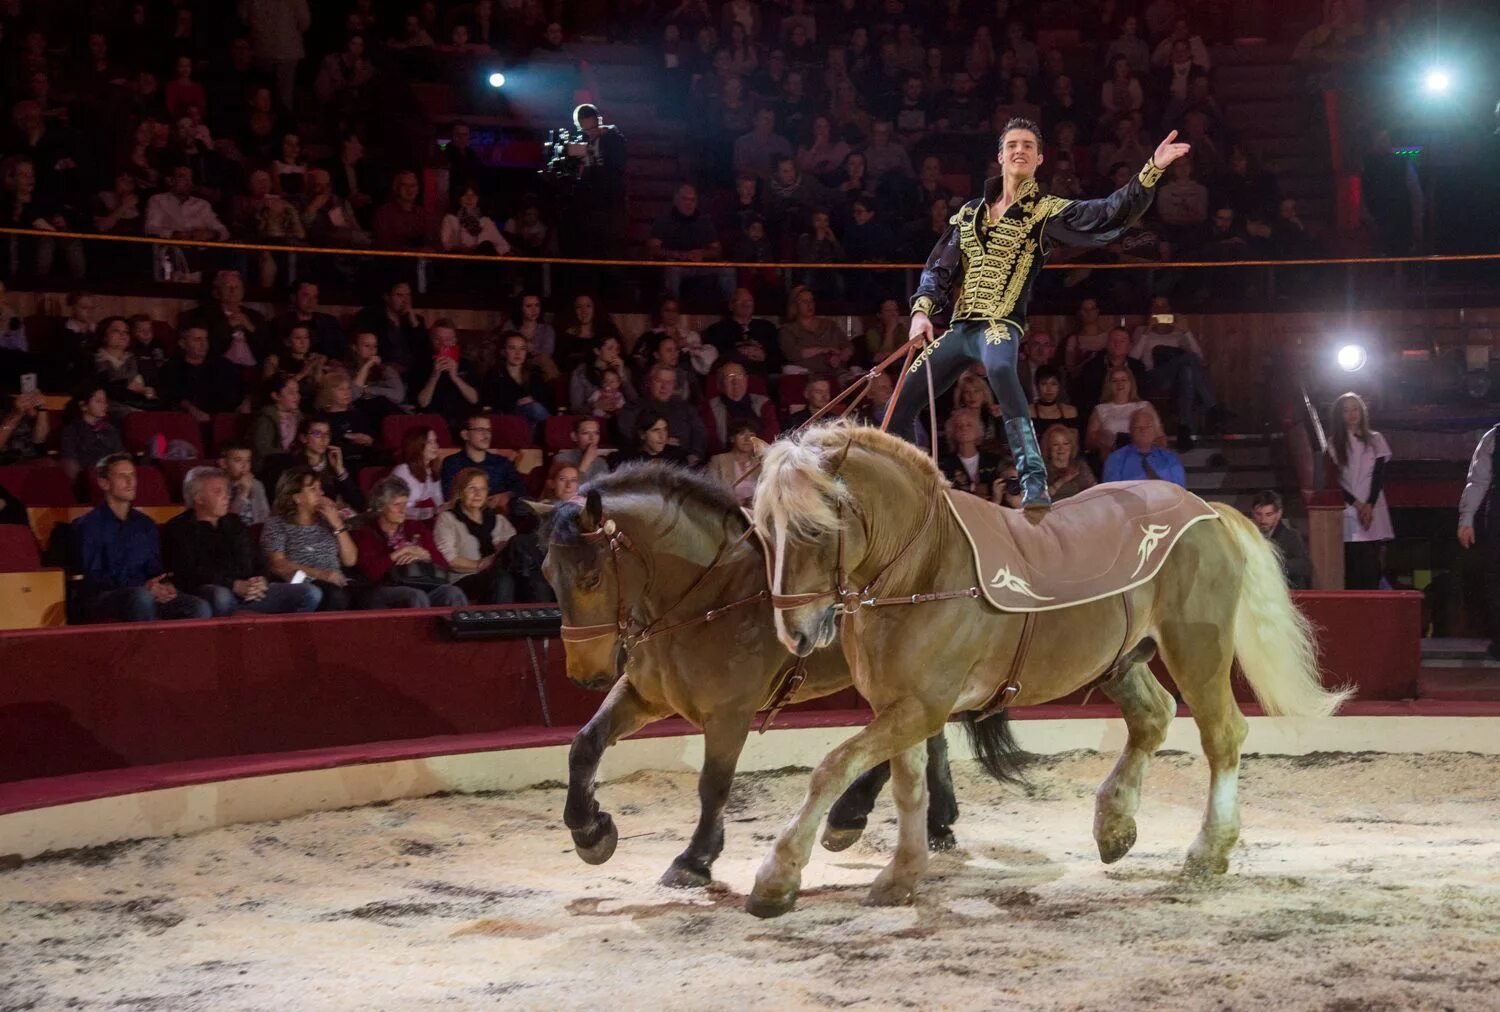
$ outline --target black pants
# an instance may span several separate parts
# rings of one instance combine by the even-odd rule
[[[976,361],[983,364],[989,384],[1006,420],[1029,417],[1029,401],[1020,383],[1016,368],[1022,332],[1010,321],[960,321],[944,334],[917,370],[909,376],[892,411],[890,432],[910,441],[914,439],[914,420],[926,406],[928,395],[926,370],[932,370],[934,394],[939,397],[947,393]]]
[[[1483,568],[1486,604],[1487,632],[1494,643],[1500,644],[1500,510],[1492,517],[1480,528],[1478,543],[1483,556]]]
[[[1345,564],[1345,585],[1348,590],[1378,590],[1382,573],[1381,561],[1384,542],[1376,541],[1344,543]]]

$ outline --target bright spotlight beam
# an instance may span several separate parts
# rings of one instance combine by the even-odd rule
[[[1357,344],[1345,344],[1338,349],[1336,356],[1337,363],[1341,369],[1347,372],[1356,372],[1360,370],[1366,365],[1368,357],[1364,348]]]
[[[1426,91],[1433,94],[1442,94],[1448,91],[1452,83],[1451,75],[1447,69],[1440,67],[1433,67],[1428,70],[1424,76],[1424,86]]]
[[[489,74],[487,80],[490,87],[497,89],[504,87],[506,80],[504,73],[496,71]]]

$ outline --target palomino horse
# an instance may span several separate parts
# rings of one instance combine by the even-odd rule
[[[1211,773],[1209,802],[1200,833],[1188,852],[1185,870],[1191,874],[1224,873],[1239,830],[1237,783],[1239,752],[1248,727],[1232,696],[1230,677],[1235,658],[1268,715],[1328,715],[1348,693],[1326,691],[1319,682],[1312,631],[1291,602],[1275,553],[1250,522],[1228,507],[1207,504],[1164,482],[1104,485],[1094,500],[1113,500],[1125,511],[1153,499],[1171,499],[1199,514],[1165,547],[1166,524],[1113,522],[1113,530],[1085,530],[1084,554],[1137,568],[1154,561],[1148,578],[1118,584],[1129,588],[1054,610],[1002,611],[988,600],[992,587],[1018,588],[1036,600],[1070,600],[1041,590],[1046,573],[1022,572],[1020,558],[1007,554],[992,579],[975,576],[978,543],[943,498],[949,494],[943,476],[919,449],[877,430],[839,422],[808,430],[769,449],[755,499],[755,520],[771,558],[776,627],[784,645],[798,654],[826,646],[839,634],[857,687],[876,712],[872,722],[830,753],[813,774],[805,800],[760,867],[747,909],[771,917],[792,908],[820,818],[855,776],[881,760],[890,760],[899,827],[896,854],[871,887],[870,903],[907,903],[928,861],[918,818],[925,801],[920,744],[954,714],[993,709],[997,699],[1015,705],[1044,703],[1096,682],[1120,706],[1129,731],[1124,753],[1096,795],[1094,834],[1103,861],[1119,860],[1136,842],[1135,814],[1147,761],[1164,739],[1175,702],[1145,665],[1157,649],[1198,725]],[[1035,526],[1017,519],[1012,545],[1058,552],[1079,551],[1055,537],[1072,519],[1098,516],[1068,502]],[[980,733],[981,759],[992,773],[1004,773],[1009,735]]]
[[[733,495],[707,477],[670,466],[647,464],[623,468],[586,486],[584,501],[532,506],[547,516],[544,573],[556,592],[563,612],[568,677],[584,687],[610,690],[602,706],[571,744],[565,819],[582,860],[597,865],[612,857],[619,836],[612,819],[595,801],[595,779],[605,748],[653,721],[678,713],[704,732],[706,754],[700,781],[701,817],[691,841],[661,879],[665,885],[687,887],[707,885],[723,842],[723,815],[739,756],[756,713],[782,694],[778,687],[791,672],[792,659],[776,639],[761,549]],[[954,846],[950,825],[957,817],[943,735],[932,736],[929,772],[933,794],[930,842],[938,850]],[[829,849],[842,849],[857,839],[888,771],[877,766],[830,818]],[[806,700],[839,691],[852,683],[841,652],[822,651],[806,659],[804,682],[778,702]]]

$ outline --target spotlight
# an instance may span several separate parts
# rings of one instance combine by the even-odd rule
[[[1342,370],[1352,373],[1360,370],[1366,365],[1368,358],[1366,350],[1360,344],[1343,344],[1338,350],[1336,356],[1337,363]]]
[[[490,87],[496,89],[503,88],[506,82],[505,74],[497,71],[489,74],[487,80]]]
[[[1449,71],[1441,67],[1435,67],[1428,70],[1424,77],[1424,86],[1426,91],[1432,94],[1442,94],[1448,91],[1452,83]]]

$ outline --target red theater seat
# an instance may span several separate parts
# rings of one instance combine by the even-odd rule
[[[518,415],[510,414],[498,414],[490,416],[492,427],[492,449],[523,449],[534,445],[530,423]]]
[[[146,453],[152,440],[159,433],[169,441],[180,440],[189,443],[195,448],[197,457],[203,457],[204,451],[201,430],[196,420],[186,412],[174,411],[135,411],[126,416],[124,427],[124,441],[129,450],[136,453]]]
[[[543,441],[545,450],[549,455],[565,449],[574,448],[572,433],[577,422],[588,416],[574,415],[551,416],[544,422]]]
[[[220,412],[213,414],[211,423],[213,447],[215,453],[220,452],[220,448],[227,443],[239,441],[247,441],[247,434],[253,416],[247,413],[233,412]]]
[[[393,414],[385,417],[382,423],[381,438],[384,446],[394,452],[399,453],[406,433],[412,429],[424,427],[432,428],[437,434],[441,446],[450,447],[455,445],[446,422],[439,414]]]
[[[29,527],[18,524],[0,524],[0,573],[14,573],[35,571],[42,568],[40,553],[36,540]]]
[[[53,507],[64,507],[76,505],[77,501],[72,482],[61,468],[50,464],[25,464],[0,467],[0,485],[8,489],[28,508]]]
[[[370,466],[361,468],[358,474],[358,483],[363,493],[368,497],[373,489],[374,485],[390,473],[392,469],[382,466]]]

